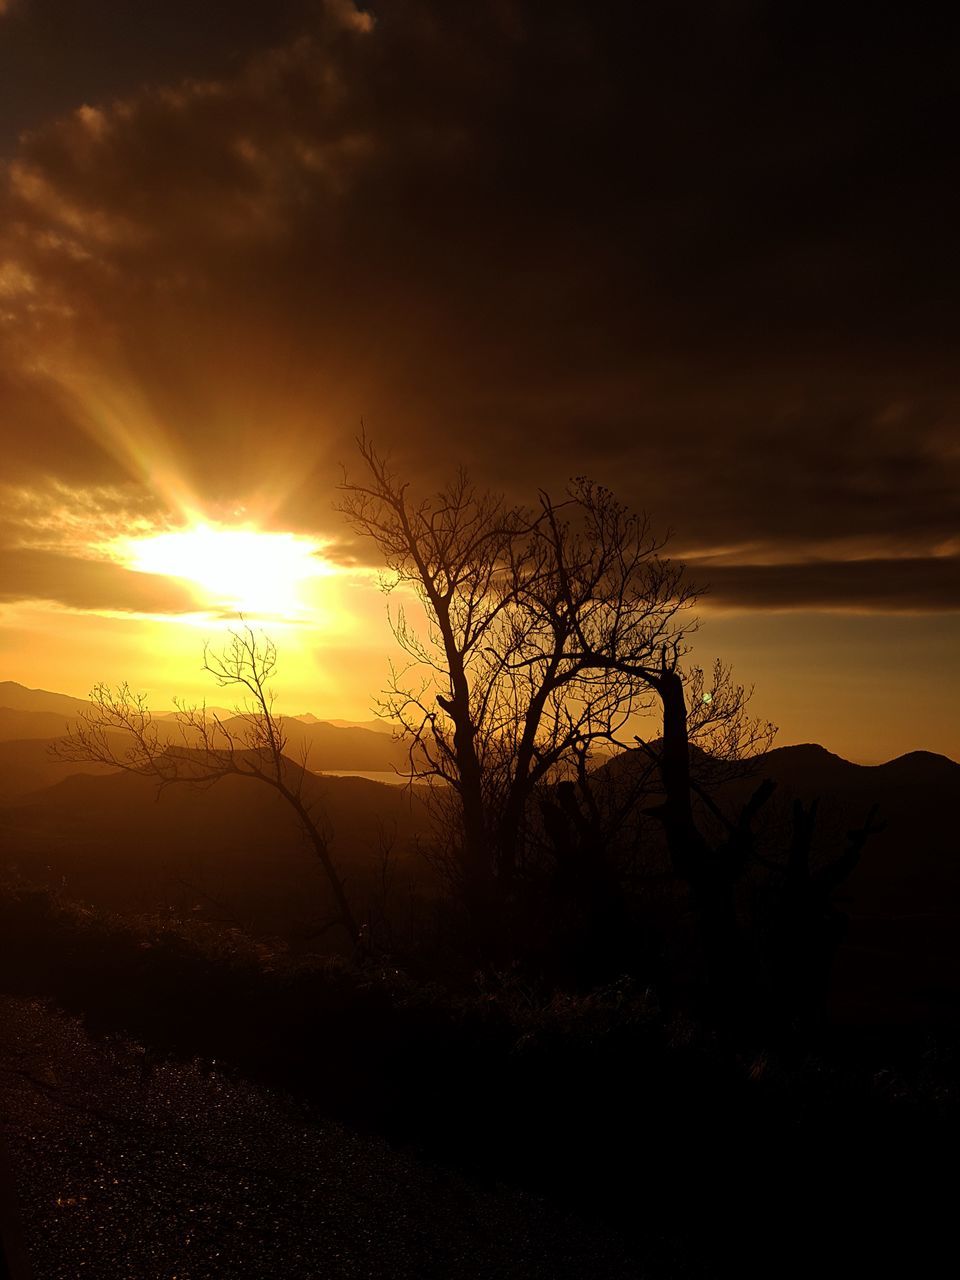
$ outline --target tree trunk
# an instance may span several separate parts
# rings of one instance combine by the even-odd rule
[[[658,676],[657,685],[663,708],[663,732],[661,758],[661,775],[665,796],[663,816],[669,852],[675,873],[686,880],[697,916],[705,969],[704,978],[717,1008],[735,1007],[739,996],[739,940],[732,867],[722,851],[711,848],[698,830],[693,815],[687,712],[682,678],[677,672],[667,671]]]
[[[350,935],[353,948],[357,952],[361,946],[361,932],[355,917],[344,886],[330,855],[327,843],[303,802],[295,792],[280,784],[279,789],[296,811],[303,827],[325,872],[337,906],[341,925]]]
[[[660,769],[665,799],[664,824],[671,861],[675,871],[686,879],[696,874],[705,854],[702,839],[696,829],[693,818],[686,702],[682,680],[679,673],[668,671],[657,677],[657,688],[663,708],[663,730]]]
[[[491,929],[495,894],[495,869],[483,799],[481,766],[476,753],[473,726],[470,715],[468,688],[464,674],[454,666],[453,678],[454,696],[450,699],[438,697],[441,706],[447,711],[454,723],[454,750],[459,778],[459,793],[462,823],[462,843],[459,853],[460,872],[465,903],[479,935],[487,935]]]

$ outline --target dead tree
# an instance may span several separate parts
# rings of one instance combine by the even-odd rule
[[[874,804],[861,826],[848,830],[841,853],[815,867],[812,854],[820,800],[816,798],[806,805],[798,798],[793,804],[790,840],[784,860],[765,863],[774,875],[772,901],[765,930],[765,952],[772,998],[779,1018],[793,1023],[796,1028],[808,1029],[821,1015],[834,955],[843,935],[846,919],[833,900],[833,895],[858,865],[866,842],[885,828]]]
[[[160,790],[176,783],[207,787],[228,776],[248,777],[277,791],[292,809],[323,871],[337,910],[330,923],[346,932],[354,949],[360,945],[361,934],[340,873],[333,858],[321,818],[305,795],[306,758],[294,762],[285,753],[287,742],[282,718],[274,711],[274,694],[270,686],[277,667],[277,651],[274,643],[246,626],[230,632],[230,642],[219,653],[205,646],[203,666],[221,689],[240,689],[245,701],[229,721],[198,706],[175,701],[176,713],[172,720],[153,717],[144,695],[134,693],[126,682],[114,690],[100,683],[91,691],[91,710],[82,713],[76,729],[53,747],[54,756],[63,761],[97,761],[118,769],[155,779]]]
[[[576,775],[578,752],[619,743],[633,716],[660,708],[663,719],[662,769],[666,791],[665,821],[677,867],[697,855],[690,805],[689,754],[690,733],[684,691],[703,676],[682,670],[688,638],[697,625],[690,611],[698,593],[685,579],[684,568],[663,556],[664,541],[653,533],[648,518],[621,505],[609,491],[580,478],[559,503],[542,492],[535,507],[510,506],[501,496],[474,488],[463,472],[432,497],[412,497],[410,487],[365,437],[359,441],[363,476],[343,483],[340,508],[356,531],[374,541],[389,570],[386,588],[414,598],[391,613],[395,636],[410,662],[393,672],[380,709],[402,725],[409,741],[411,778],[441,778],[449,787],[434,794],[447,830],[456,833],[454,865],[461,885],[479,913],[508,904],[524,859],[533,802],[546,786]],[[746,729],[742,708],[747,694],[725,681],[727,724]],[[410,607],[422,611],[423,625],[411,620]],[[736,744],[764,737],[755,728]],[[711,702],[714,723],[719,723],[720,702]],[[700,731],[710,718],[698,712]]]
[[[356,531],[376,542],[390,576],[384,583],[386,590],[411,588],[426,617],[423,628],[409,622],[407,600],[390,614],[394,634],[410,662],[401,669],[394,668],[380,710],[400,723],[409,741],[411,778],[438,780],[450,786],[458,807],[455,869],[463,891],[476,910],[487,911],[493,902],[495,869],[490,856],[493,832],[487,791],[490,773],[488,725],[497,713],[493,689],[481,687],[487,652],[495,646],[510,604],[508,580],[514,546],[523,526],[523,515],[496,495],[475,491],[463,471],[433,499],[416,499],[365,437],[359,443],[365,473],[361,482],[343,482],[340,508]],[[437,790],[433,803],[443,806],[447,795]]]

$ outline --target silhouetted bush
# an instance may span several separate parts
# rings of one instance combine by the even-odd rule
[[[545,992],[517,969],[454,989],[414,979],[384,963],[355,967],[330,959],[297,960],[282,946],[254,942],[235,932],[189,923],[109,917],[21,884],[0,890],[0,982],[9,993],[50,998],[83,1017],[92,1032],[135,1037],[154,1054],[199,1055],[291,1091],[306,1105],[445,1156],[472,1169],[538,1188],[585,1211],[603,1212],[627,1228],[710,1242],[729,1232],[727,1247],[746,1248],[735,1236],[743,1228],[754,1251],[798,1212],[812,1185],[831,1212],[853,1213],[860,1192],[910,1169],[920,1180],[957,1116],[956,1051],[950,1044],[844,1040],[787,1058],[762,1045],[731,1044],[691,1020],[665,1014],[651,991],[624,978],[585,993]]]

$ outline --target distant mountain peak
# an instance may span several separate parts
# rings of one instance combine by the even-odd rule
[[[788,744],[772,748],[761,757],[766,760],[789,759],[811,765],[835,765],[859,767],[839,754],[832,752],[819,743],[809,743]]]
[[[902,754],[884,763],[890,765],[910,763],[951,766],[955,768],[960,768],[960,763],[943,754],[920,749]]]
[[[879,774],[904,784],[917,782],[924,779],[948,782],[955,784],[960,783],[960,763],[942,754],[921,750],[916,750],[899,756],[876,767]]]
[[[81,711],[88,709],[90,704],[87,700],[47,690],[30,688],[17,681],[0,681],[0,707],[5,707],[15,711],[50,712],[75,716]]]

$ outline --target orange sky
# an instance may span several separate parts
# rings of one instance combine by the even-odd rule
[[[693,655],[706,666],[716,655],[734,663],[737,680],[755,684],[753,710],[780,725],[778,744],[816,740],[848,758],[872,764],[919,747],[958,757],[957,690],[941,678],[959,648],[960,630],[955,614],[919,628],[911,616],[878,620],[873,614],[717,610],[707,605]],[[235,614],[210,612],[208,590],[193,584],[196,600],[190,613],[151,614],[33,602],[4,607],[1,656],[4,675],[29,685],[83,696],[97,681],[129,680],[136,689],[147,691],[156,710],[168,710],[173,696],[223,703],[231,698],[217,692],[200,668],[204,641],[216,645],[236,619]],[[281,659],[277,687],[280,709],[293,714],[309,709],[324,718],[369,719],[377,690],[383,687],[389,658],[398,658],[376,574],[369,569],[326,566],[323,575],[299,581],[296,612],[247,617],[277,641]],[[169,580],[158,578],[160,591]]]
[[[484,0],[468,6],[341,0],[237,0],[228,19],[182,0],[136,5],[106,0],[93,13],[66,0],[23,0],[0,15],[0,677],[81,695],[96,681],[126,678],[157,696],[212,694],[199,675],[202,642],[242,605],[280,644],[283,706],[366,720],[392,648],[370,551],[350,539],[332,504],[361,419],[415,483],[432,490],[459,464],[519,502],[585,473],[648,513],[709,592],[696,656],[730,659],[786,742],[813,740],[861,761],[924,747],[960,757],[960,703],[954,669],[960,638],[960,393],[956,378],[958,258],[944,156],[953,142],[937,105],[956,77],[949,46],[926,21],[905,33],[880,14],[869,30],[836,16],[828,41],[747,6],[668,7]],[[201,527],[280,534],[293,559],[271,574],[248,543],[238,567],[192,552],[163,562],[141,550],[153,537]],[[297,549],[328,571],[308,575]]]

